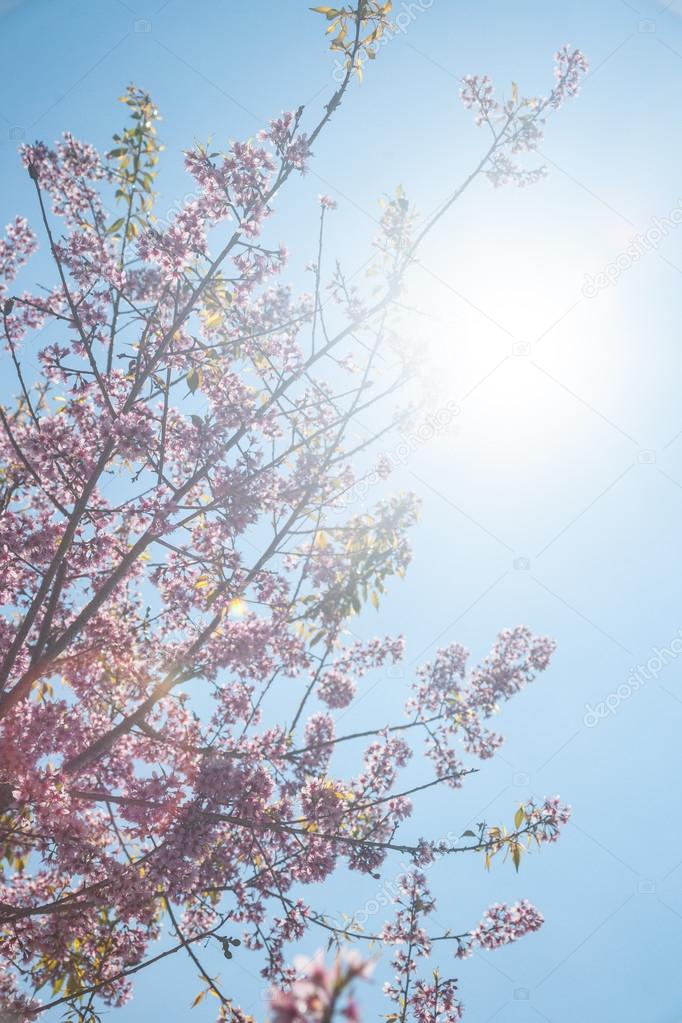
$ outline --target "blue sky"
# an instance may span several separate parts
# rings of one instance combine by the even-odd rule
[[[677,789],[682,705],[681,659],[666,652],[682,630],[682,346],[682,233],[672,217],[682,200],[682,155],[678,119],[682,89],[682,2],[607,0],[433,0],[386,44],[319,144],[311,174],[289,191],[275,222],[292,253],[289,277],[298,284],[315,247],[315,194],[329,191],[339,202],[329,240],[352,272],[362,266],[376,225],[378,196],[400,182],[425,214],[470,170],[485,141],[457,100],[459,75],[486,71],[505,89],[515,79],[525,93],[549,90],[554,49],[567,41],[584,49],[594,67],[579,98],[553,118],[541,150],[549,178],[532,190],[495,192],[479,182],[432,236],[411,279],[410,300],[419,310],[406,325],[432,351],[443,385],[438,400],[458,403],[457,427],[412,452],[393,482],[421,493],[424,503],[409,579],[392,587],[379,622],[369,615],[358,630],[405,631],[410,649],[404,675],[370,678],[344,725],[383,719],[387,705],[399,708],[410,669],[440,644],[458,639],[482,656],[500,627],[523,622],[558,639],[559,649],[552,671],[502,711],[506,747],[460,794],[426,799],[417,827],[448,831],[480,819],[508,821],[520,799],[559,792],[575,810],[561,843],[529,858],[518,875],[499,864],[486,876],[479,860],[434,867],[434,887],[444,893],[437,919],[445,926],[474,925],[489,902],[529,897],[547,916],[543,932],[511,948],[453,965],[471,1021],[675,1023],[682,1017],[677,958],[682,930],[682,827]],[[15,156],[17,138],[53,140],[64,128],[103,147],[122,119],[116,98],[131,79],[153,92],[164,115],[160,213],[188,191],[179,151],[196,139],[249,137],[271,116],[302,103],[316,111],[334,86],[322,20],[297,0],[158,0],[147,4],[131,0],[0,0],[0,57],[5,85],[0,94],[1,217],[34,213],[31,191]],[[199,986],[189,966],[174,959],[139,978],[137,999],[118,1014],[123,1023],[152,1018],[184,1020]],[[376,883],[356,879],[327,886],[314,903],[336,912],[359,907],[375,894]],[[262,1019],[257,968],[241,953],[230,965],[238,998]],[[658,656],[663,661],[638,688],[623,689],[633,670]],[[584,280],[614,266],[613,282],[589,298]],[[367,1018],[388,1010],[376,989],[367,991]],[[646,236],[647,253],[628,261],[628,244]],[[200,1006],[192,1017],[211,1020],[216,1006]],[[586,707],[610,709],[595,725]]]

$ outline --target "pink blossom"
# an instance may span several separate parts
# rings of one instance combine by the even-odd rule
[[[504,740],[489,727],[492,714],[548,669],[555,644],[524,626],[503,630],[477,665],[457,642],[440,649],[408,679],[412,691],[404,715],[396,713],[394,666],[412,672],[401,635],[357,639],[356,617],[382,600],[409,565],[420,501],[412,494],[385,495],[370,509],[347,508],[347,496],[358,480],[368,438],[356,436],[366,403],[375,409],[376,441],[399,422],[393,395],[410,384],[410,368],[377,325],[399,294],[425,228],[400,187],[384,201],[376,245],[378,290],[336,263],[317,257],[315,294],[298,294],[282,279],[288,249],[268,236],[268,223],[290,177],[309,166],[311,138],[318,139],[346,88],[335,90],[318,123],[305,132],[303,107],[274,119],[256,139],[231,141],[221,152],[199,146],[184,155],[190,192],[165,219],[154,220],[158,112],[147,94],[132,85],[122,97],[131,117],[106,156],[67,132],[52,148],[40,141],[20,150],[34,202],[31,219],[17,217],[0,243],[0,299],[8,367],[15,376],[0,427],[3,497],[0,525],[0,596],[7,612],[0,622],[0,913],[0,1012],[28,1019],[39,997],[73,1016],[91,1004],[118,1007],[132,997],[134,973],[157,958],[156,941],[170,938],[196,962],[209,942],[227,958],[256,952],[276,1023],[331,1023],[333,1014],[360,1019],[352,983],[369,975],[372,964],[354,954],[288,965],[291,945],[310,942],[315,929],[338,941],[352,933],[315,906],[316,893],[337,872],[381,882],[396,877],[396,906],[375,927],[389,951],[394,976],[386,995],[418,1023],[455,1023],[461,1014],[456,981],[426,969],[436,941],[451,941],[462,957],[475,946],[493,948],[538,928],[542,917],[526,903],[492,906],[477,929],[439,933],[426,873],[440,857],[494,847],[496,831],[483,824],[475,842],[416,836],[408,822],[423,788],[459,788],[475,762],[492,757]],[[545,115],[576,91],[587,64],[578,50],[559,50],[555,91],[537,106],[496,100],[488,78],[465,78],[462,100],[501,137],[477,173],[524,184],[540,172],[518,168],[511,156],[536,148]],[[569,809],[554,797],[519,807],[518,841],[553,843],[568,820]],[[45,256],[45,285],[15,293],[13,284],[36,248],[39,233]],[[359,695],[381,681],[388,693],[385,712],[343,720]],[[223,1014],[246,1018],[211,979]],[[390,458],[376,462],[376,475],[388,476]],[[337,205],[323,194],[322,213]]]
[[[337,202],[329,196],[325,194],[319,194],[318,197],[318,201],[323,210],[333,210],[337,209]]]
[[[538,930],[544,922],[543,916],[526,899],[511,906],[502,903],[491,906],[486,912],[480,924],[471,934],[471,940],[473,944],[485,949],[494,949],[517,940],[527,934]]]
[[[330,967],[326,967],[321,951],[311,960],[300,958],[294,962],[299,975],[287,990],[274,989],[269,997],[274,1023],[320,1023],[330,1020],[333,1011],[339,1011],[340,1015],[353,1022],[360,1019],[359,1008],[349,988],[356,979],[368,979],[373,969],[372,961],[364,960],[355,951],[343,951]]]

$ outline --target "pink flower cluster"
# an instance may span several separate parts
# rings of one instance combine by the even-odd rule
[[[384,264],[380,299],[335,267],[328,286],[337,307],[321,312],[319,276],[314,297],[273,282],[286,260],[286,248],[266,235],[273,202],[295,170],[302,173],[333,105],[310,135],[301,130],[302,110],[281,115],[255,141],[232,142],[224,153],[198,148],[185,156],[194,192],[166,222],[153,220],[156,110],[147,96],[131,87],[124,100],[134,113],[116,148],[105,157],[67,133],[52,149],[40,143],[22,149],[53,275],[50,285],[14,295],[10,286],[37,244],[26,219],[17,218],[0,244],[2,327],[20,397],[1,421],[0,597],[7,611],[0,624],[0,1014],[54,1009],[81,1018],[93,1004],[120,1005],[131,996],[133,972],[156,960],[154,942],[171,937],[195,961],[207,941],[219,942],[225,956],[259,953],[276,1023],[330,1023],[333,1013],[359,1018],[350,986],[371,968],[354,955],[289,970],[286,950],[319,926],[339,942],[345,933],[302,897],[341,870],[376,877],[396,853],[408,860],[395,918],[376,929],[394,952],[389,998],[419,1023],[455,1023],[462,1015],[454,979],[416,976],[435,946],[424,922],[435,906],[422,871],[439,856],[467,850],[472,845],[403,837],[417,791],[463,782],[465,757],[490,758],[503,740],[486,726],[493,713],[548,667],[554,645],[523,626],[501,632],[487,658],[470,668],[468,651],[452,643],[416,672],[406,717],[393,720],[388,713],[345,733],[341,721],[364,679],[403,661],[403,638],[348,640],[349,620],[380,601],[411,560],[408,533],[418,517],[414,495],[396,495],[348,516],[345,502],[367,442],[353,433],[357,415],[380,422],[409,376],[403,361],[389,381],[376,326],[414,251],[414,212],[400,189],[385,202],[378,245]],[[488,79],[466,79],[463,99],[484,120],[509,119],[486,171],[519,177],[499,161],[536,140],[533,112],[525,123],[495,101]],[[438,937],[493,948],[539,927],[539,913],[522,904],[493,907],[476,931]],[[522,807],[527,838],[553,842],[569,814],[554,798]],[[585,64],[577,51],[560,51],[555,98],[574,95]],[[425,783],[402,780],[424,747]],[[334,201],[321,195],[320,230]]]
[[[7,291],[7,287],[13,282],[21,266],[26,263],[37,247],[36,238],[24,217],[17,217],[13,223],[6,225],[6,239],[0,238],[0,300],[2,300]]]
[[[495,99],[494,87],[488,75],[465,75],[462,80],[462,86],[460,90],[460,98],[465,108],[474,111],[476,124],[480,126],[486,121],[490,122],[491,115],[496,114],[501,108],[499,102]]]
[[[511,99],[503,104],[496,99],[493,84],[488,76],[468,75],[463,78],[459,96],[464,106],[474,112],[476,125],[488,124],[493,139],[485,163],[485,174],[496,188],[510,183],[522,188],[535,183],[545,176],[545,167],[525,169],[508,155],[536,151],[542,141],[547,115],[561,106],[565,100],[578,94],[582,77],[587,73],[589,65],[583,52],[565,45],[556,52],[554,70],[555,84],[549,96],[528,98],[521,96],[517,86],[513,85]]]
[[[589,70],[589,64],[587,58],[581,50],[572,48],[569,44],[565,44],[555,54],[555,65],[554,72],[556,83],[550,98],[551,105],[556,108],[560,106],[566,98],[573,98],[579,94],[582,78]]]
[[[278,118],[270,121],[269,128],[260,132],[258,137],[272,143],[281,159],[303,174],[306,168],[307,162],[311,156],[307,134],[298,131],[301,111],[297,112],[286,111]]]
[[[374,965],[353,951],[343,951],[330,967],[326,966],[321,952],[311,960],[300,958],[294,962],[299,974],[288,989],[273,989],[269,998],[273,1023],[329,1023],[336,1013],[351,1023],[359,1023],[360,1017],[359,1008],[350,986],[358,979],[368,979]]]
[[[502,903],[493,905],[486,911],[480,924],[471,934],[471,944],[481,948],[491,950],[512,942],[540,929],[544,921],[543,915],[525,899],[511,906]]]
[[[545,797],[540,805],[531,800],[524,808],[527,822],[537,842],[555,842],[558,838],[562,828],[567,824],[571,816],[571,807],[561,803],[560,796]]]
[[[414,713],[429,726],[426,748],[427,754],[434,762],[440,775],[454,788],[460,785],[462,768],[452,743],[460,735],[465,750],[483,759],[491,757],[503,741],[500,736],[484,727],[483,721],[492,715],[500,702],[508,700],[548,667],[555,645],[549,638],[534,636],[526,626],[505,630],[499,635],[490,654],[467,674],[468,652],[458,644],[439,650],[434,660],[419,668],[417,682],[413,689],[415,695],[407,704],[408,713]]]

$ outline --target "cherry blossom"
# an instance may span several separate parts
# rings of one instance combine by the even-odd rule
[[[304,173],[371,45],[365,33],[343,34],[352,21],[378,35],[386,23],[388,4],[340,11],[333,26],[346,57],[344,78],[311,125],[302,108],[273,119],[255,139],[228,142],[221,152],[199,145],[184,155],[190,190],[171,218],[154,220],[159,113],[150,95],[132,84],[122,98],[130,118],[104,155],[67,132],[52,148],[39,141],[20,150],[34,202],[33,214],[10,224],[0,245],[3,343],[16,394],[0,412],[0,588],[5,611],[0,630],[0,1012],[25,1021],[56,1009],[86,1023],[133,997],[134,975],[167,955],[187,956],[203,987],[218,999],[220,1019],[245,1020],[226,983],[212,976],[200,958],[207,943],[228,960],[242,955],[261,970],[277,1023],[361,1017],[353,983],[369,978],[369,960],[355,954],[288,964],[292,944],[374,939],[389,947],[396,976],[386,994],[420,1023],[450,1023],[462,1015],[456,981],[423,969],[440,941],[452,941],[461,954],[475,946],[490,949],[538,928],[542,917],[526,904],[490,907],[478,928],[438,935],[426,927],[435,904],[425,874],[440,857],[480,855],[483,862],[556,840],[570,813],[556,797],[519,806],[511,830],[487,822],[462,835],[414,837],[411,820],[420,792],[438,786],[458,788],[504,741],[487,723],[496,710],[549,668],[554,644],[523,626],[503,630],[478,665],[455,643],[414,671],[404,663],[404,637],[348,638],[353,619],[380,603],[409,567],[419,502],[413,494],[381,495],[372,509],[349,503],[368,449],[401,419],[394,404],[411,379],[411,361],[382,358],[395,337],[389,324],[422,241],[479,173],[493,176],[508,151],[535,147],[542,112],[575,94],[586,65],[579,51],[559,50],[555,90],[536,109],[518,98],[512,110],[498,104],[485,77],[466,80],[464,101],[492,126],[504,115],[503,133],[469,179],[424,223],[400,188],[384,200],[371,287],[351,280],[340,263],[326,269],[326,213],[337,205],[321,195],[314,294],[296,294],[282,279],[288,251],[270,231],[290,178]],[[396,913],[371,936],[330,921],[316,904],[335,871],[377,879],[399,858],[408,863]],[[347,730],[342,719],[369,679],[392,681],[399,665],[411,693],[404,715],[395,699],[379,718]],[[38,243],[54,271],[47,287],[24,287]],[[379,427],[360,441],[355,426],[370,410]]]
[[[582,79],[590,68],[583,52],[566,44],[555,53],[554,86],[548,97],[524,97],[516,83],[512,84],[510,100],[503,102],[496,98],[494,85],[487,75],[466,75],[462,80],[460,98],[465,108],[473,112],[477,126],[488,125],[492,138],[491,146],[484,159],[484,173],[496,188],[512,183],[521,188],[536,183],[546,175],[545,167],[525,168],[511,158],[517,154],[536,151],[541,144],[548,115],[559,108],[565,101],[578,95]]]
[[[353,951],[344,951],[330,967],[326,967],[320,952],[310,961],[301,958],[294,963],[300,973],[287,990],[273,989],[270,1001],[273,1023],[310,1023],[328,1021],[337,1013],[342,1017],[354,1023],[361,1018],[358,1003],[348,990],[357,979],[367,979],[372,973],[372,964]]]

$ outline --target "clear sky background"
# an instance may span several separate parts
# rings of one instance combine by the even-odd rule
[[[303,283],[303,266],[314,254],[317,192],[338,199],[329,241],[351,272],[363,266],[376,225],[378,197],[400,182],[425,214],[475,165],[485,140],[458,102],[459,75],[487,71],[503,90],[516,80],[525,94],[550,90],[553,51],[566,41],[583,48],[593,65],[580,97],[552,119],[541,152],[550,177],[532,190],[496,192],[480,181],[438,229],[412,274],[410,328],[437,352],[442,395],[460,406],[455,429],[414,450],[391,484],[417,490],[425,500],[410,574],[356,629],[405,632],[409,646],[405,674],[369,678],[343,725],[382,723],[388,706],[398,715],[411,669],[442,644],[458,639],[480,657],[502,626],[524,622],[560,643],[552,671],[502,711],[506,747],[461,792],[427,798],[413,831],[441,834],[478,820],[509,821],[519,800],[559,792],[575,811],[560,843],[528,858],[519,874],[498,863],[487,876],[479,859],[436,866],[433,887],[443,893],[436,922],[462,930],[476,924],[489,902],[529,897],[547,916],[542,932],[509,948],[441,967],[458,976],[471,1023],[679,1022],[682,1018],[679,953],[682,936],[682,823],[679,791],[682,659],[669,653],[638,689],[622,689],[635,671],[682,634],[682,230],[664,221],[682,203],[682,0],[437,0],[394,7],[413,11],[405,30],[391,37],[320,141],[310,174],[281,201],[275,229],[291,248],[290,280]],[[53,140],[64,129],[104,147],[124,116],[116,98],[131,79],[152,91],[164,115],[160,214],[190,190],[179,151],[196,140],[247,137],[282,110],[306,103],[312,116],[333,90],[333,59],[326,49],[323,20],[294,0],[0,0],[1,221],[21,212],[35,219],[31,189],[14,153],[19,138]],[[178,957],[139,977],[136,999],[117,1016],[124,1023],[153,1019],[184,1020],[200,984]],[[210,960],[247,1009],[264,1018],[256,961],[241,949],[231,964]],[[350,912],[376,895],[376,881],[344,877],[310,899],[317,908]],[[656,222],[661,236],[642,257],[591,298],[584,293],[585,275],[603,272]],[[376,985],[363,993],[367,1020],[389,1010]],[[209,998],[190,1018],[212,1019],[217,1005]],[[597,724],[587,708],[610,707]]]

